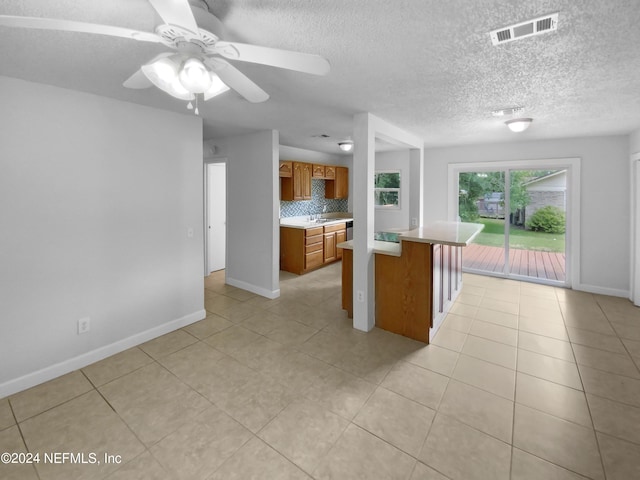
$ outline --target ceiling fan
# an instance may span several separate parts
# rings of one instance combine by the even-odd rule
[[[140,89],[155,86],[173,97],[189,101],[196,99],[201,94],[206,101],[232,88],[249,102],[256,103],[267,101],[270,96],[261,88],[227,61],[232,60],[267,65],[315,75],[326,75],[330,69],[328,61],[321,56],[221,40],[222,23],[209,10],[204,0],[148,0],[164,22],[156,28],[154,33],[119,27],[57,19],[0,15],[0,26],[90,33],[127,38],[144,42],[160,43],[175,51],[161,53],[144,65],[122,84],[127,88]]]

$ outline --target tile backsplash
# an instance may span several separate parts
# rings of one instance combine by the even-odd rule
[[[320,179],[312,179],[312,199],[305,201],[280,201],[280,217],[291,217],[322,213],[324,205],[327,205],[327,212],[348,212],[348,199],[325,199],[325,181]]]

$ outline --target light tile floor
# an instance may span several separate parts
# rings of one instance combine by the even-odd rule
[[[0,465],[1,479],[307,479],[482,479],[595,479],[628,480],[640,478],[640,311],[627,300],[467,274],[463,292],[430,347],[378,329],[367,334],[353,330],[340,305],[340,264],[300,277],[281,273],[282,297],[272,301],[226,285],[221,271],[205,279],[206,319],[75,372],[0,401],[0,452],[41,452],[40,465]],[[44,463],[44,453],[84,453],[87,464],[73,464],[63,457],[50,459],[65,463]]]

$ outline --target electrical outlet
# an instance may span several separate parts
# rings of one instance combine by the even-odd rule
[[[358,291],[357,292],[357,301],[360,302],[364,302],[364,292],[360,290]]]
[[[78,320],[78,334],[82,334],[86,333],[90,331],[90,317],[85,317]]]
[[[189,238],[193,238],[194,236],[194,229],[192,228],[188,228],[187,231],[187,237]]]
[[[412,218],[411,221],[412,226],[417,227],[418,225],[418,219],[416,218]]]

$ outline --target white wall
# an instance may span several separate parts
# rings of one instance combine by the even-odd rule
[[[333,165],[348,166],[352,161],[352,155],[348,155],[332,154],[294,147],[283,145],[279,145],[279,160],[295,160],[309,163],[326,164]]]
[[[0,77],[0,271],[0,398],[72,370],[169,331],[203,318],[202,237],[202,128],[201,119],[48,86]],[[91,319],[91,332],[77,335],[77,320],[88,315]],[[193,229],[193,238],[186,236],[189,228]]]
[[[630,134],[629,139],[630,153],[636,153],[640,152],[640,129],[638,129]]]
[[[445,219],[447,215],[447,166],[451,163],[460,163],[581,157],[581,276],[580,283],[585,289],[623,296],[629,295],[630,233],[629,136],[600,137],[564,139],[442,148],[425,150],[425,222]]]
[[[279,199],[279,154],[278,131],[270,130],[238,136],[209,140],[208,143],[216,145],[217,156],[227,157],[227,255],[226,282],[269,298],[279,297],[279,221],[278,217]]]
[[[410,173],[410,150],[406,150],[387,152],[377,152],[375,156],[375,171],[383,171],[388,170],[395,171],[400,170],[400,181],[401,189],[400,210],[383,209],[375,208],[374,231],[382,231],[401,228],[408,229],[410,225],[410,206],[411,202],[410,197],[411,190]]]

